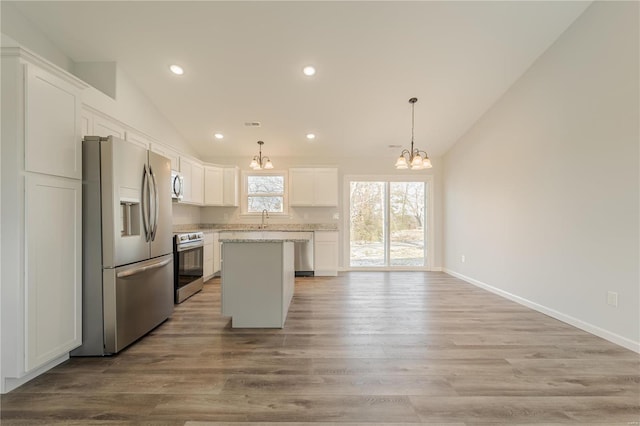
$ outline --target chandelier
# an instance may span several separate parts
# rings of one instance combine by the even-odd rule
[[[414,147],[414,107],[418,99],[416,97],[409,99],[409,103],[411,103],[412,111],[411,140],[411,150],[404,149],[394,165],[398,169],[406,169],[410,167],[413,170],[419,170],[433,167],[432,166],[431,162],[426,152],[418,149]]]
[[[258,141],[259,149],[259,155],[253,157],[249,167],[255,170],[268,169],[273,169],[273,165],[270,159],[266,156],[262,157],[262,152],[261,150],[264,143],[263,141]]]

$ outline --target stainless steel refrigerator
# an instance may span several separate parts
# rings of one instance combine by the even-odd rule
[[[126,141],[112,137],[104,138],[90,136],[83,141],[83,344],[71,356],[106,355],[116,353],[146,334],[169,317],[173,311],[173,257],[171,205],[171,167],[169,159]]]

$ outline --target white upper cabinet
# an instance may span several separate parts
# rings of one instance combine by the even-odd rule
[[[325,206],[329,207],[338,205],[338,168],[293,168],[289,170],[289,204],[292,206]]]
[[[204,166],[204,205],[222,205],[223,201],[223,168],[215,166]]]
[[[33,172],[79,179],[83,176],[81,165],[82,159],[80,109],[80,91],[77,86],[32,64],[26,64],[25,111],[25,170]]]
[[[180,171],[184,179],[184,193],[182,203],[202,205],[204,201],[204,167],[196,160],[191,159],[184,157],[180,157]]]
[[[104,117],[100,115],[94,114],[93,117],[92,135],[95,136],[105,137],[112,136],[122,139],[126,139],[126,129],[121,124],[114,120]]]
[[[141,147],[148,150],[152,145],[152,141],[146,137],[138,133],[131,131],[126,131],[125,133],[127,141],[131,143]]]
[[[237,167],[232,167],[209,165],[205,165],[204,170],[205,177],[204,188],[205,193],[204,198],[204,204],[210,206],[238,206],[239,202],[238,189],[238,177],[239,175]]]
[[[314,199],[314,169],[308,168],[298,168],[294,169],[289,169],[289,179],[290,183],[289,194],[289,204],[292,206],[309,206],[313,205]]]
[[[171,169],[175,171],[179,171],[179,162],[180,156],[179,152],[171,148],[161,144],[157,143],[151,143],[151,151],[155,152],[171,160]]]
[[[239,171],[238,167],[225,167],[223,171],[223,206],[239,206]]]

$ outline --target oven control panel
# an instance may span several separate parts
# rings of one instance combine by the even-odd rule
[[[176,243],[176,244],[181,245],[179,244],[190,243],[196,241],[204,241],[204,233],[202,232],[193,232],[191,233],[187,233],[177,234],[175,235]]]

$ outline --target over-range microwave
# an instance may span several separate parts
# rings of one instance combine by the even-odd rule
[[[182,200],[183,196],[184,182],[183,176],[179,172],[172,170],[171,175],[171,191],[172,199],[178,201]]]

